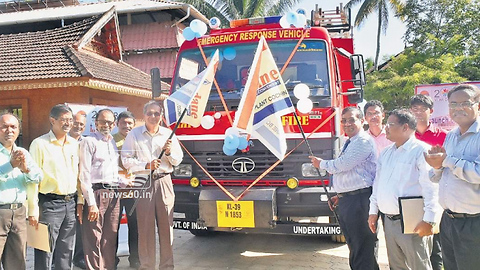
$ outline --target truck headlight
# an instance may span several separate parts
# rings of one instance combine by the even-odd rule
[[[174,176],[181,177],[191,177],[192,175],[192,165],[190,164],[180,164],[174,168],[174,173],[173,171]]]
[[[312,163],[303,163],[302,166],[302,176],[305,177],[317,177],[319,176],[317,170],[313,165]],[[319,169],[321,176],[326,176],[327,174],[326,170],[322,169]]]

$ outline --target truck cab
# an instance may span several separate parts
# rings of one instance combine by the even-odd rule
[[[176,167],[172,176],[175,194],[175,228],[186,229],[197,235],[204,235],[214,231],[236,231],[291,234],[326,235],[336,236],[341,235],[341,231],[327,203],[327,191],[334,195],[331,185],[331,176],[325,171],[318,172],[310,163],[309,152],[298,124],[302,127],[314,154],[324,159],[332,159],[338,156],[344,139],[340,124],[340,111],[347,106],[355,106],[363,97],[364,74],[362,57],[353,53],[349,11],[340,7],[332,11],[323,11],[317,7],[311,13],[309,26],[302,28],[281,28],[279,21],[281,16],[231,21],[231,28],[212,30],[209,35],[184,42],[178,54],[171,92],[179,89],[206,68],[209,59],[218,48],[221,55],[205,114],[214,116],[215,122],[213,128],[194,127],[180,123],[176,133],[187,153],[182,164]],[[281,162],[264,146],[253,137],[249,137],[248,148],[230,157],[222,152],[223,140],[238,107],[259,40],[261,36],[265,37],[293,103],[297,109],[297,117],[292,114],[283,116],[282,123],[286,135],[288,156]],[[293,93],[294,87],[301,83],[309,87],[313,108],[309,111],[297,107],[298,100]],[[232,201],[221,189],[217,183],[236,196],[259,177],[263,177],[238,201]]]

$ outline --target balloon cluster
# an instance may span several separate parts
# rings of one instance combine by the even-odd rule
[[[189,41],[193,40],[195,37],[198,38],[204,35],[207,31],[207,25],[202,21],[198,19],[195,19],[190,22],[190,26],[184,29],[182,34],[185,39]]]
[[[294,96],[298,99],[297,106],[297,110],[302,113],[305,114],[309,113],[313,108],[313,102],[309,99],[310,93],[310,89],[306,84],[300,83],[301,84],[297,84],[294,88]]]
[[[233,127],[229,127],[225,132],[225,137],[223,147],[223,151],[225,155],[232,156],[238,151],[236,150],[245,150],[248,146],[248,141],[245,136],[240,136],[238,129],[237,129]]]
[[[292,27],[301,28],[305,27],[307,23],[307,19],[305,15],[305,10],[301,9],[300,9],[295,12],[289,11],[286,15],[282,16],[279,22],[282,28],[288,28]]]

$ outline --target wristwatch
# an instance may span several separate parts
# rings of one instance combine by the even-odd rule
[[[433,228],[436,224],[436,222],[423,221],[428,224],[430,224]]]

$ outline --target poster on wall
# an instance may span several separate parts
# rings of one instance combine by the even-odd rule
[[[419,85],[415,87],[415,94],[421,94],[430,96],[433,100],[434,104],[433,112],[430,119],[431,123],[436,126],[443,129],[448,130],[453,129],[456,125],[449,116],[448,98],[447,95],[449,90],[460,83],[448,83],[444,84]],[[476,82],[463,82],[466,83],[475,85],[480,88],[480,82],[478,81]]]
[[[82,135],[87,136],[95,132],[96,128],[95,127],[95,118],[99,110],[107,108],[113,111],[116,118],[121,112],[128,110],[128,107],[120,107],[100,105],[82,104],[69,103],[68,105],[72,110],[74,115],[82,110],[87,116],[86,127]],[[116,125],[112,132],[114,135],[117,131]]]

